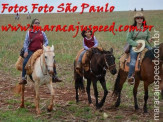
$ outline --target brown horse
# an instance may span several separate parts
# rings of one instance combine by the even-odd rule
[[[83,75],[85,76],[82,76],[81,75],[77,73],[75,68],[77,63],[77,61],[74,62],[74,78],[75,82],[76,96],[76,102],[80,101],[79,100],[78,91],[78,89],[84,90],[85,91],[83,80],[83,77],[85,77],[87,80],[87,85],[86,92],[87,90],[88,100],[89,104],[93,103],[92,102],[90,94],[90,88],[91,82],[92,80],[94,90],[94,94],[96,99],[96,108],[101,108],[103,105],[105,101],[106,97],[108,93],[108,91],[106,87],[105,74],[106,76],[106,70],[109,69],[109,70],[113,75],[117,73],[115,62],[115,58],[113,54],[113,49],[110,49],[110,51],[100,51],[96,48],[93,48],[89,51],[91,51],[90,62],[90,67],[89,71],[84,71],[83,69]],[[104,91],[104,95],[99,104],[98,102],[98,98],[97,81],[99,80],[101,84]]]
[[[160,83],[160,88],[162,93],[161,94],[163,98],[163,69],[162,65],[163,57],[163,43],[157,47],[151,50],[148,50],[146,53],[141,65],[140,72],[135,73],[135,82],[133,90],[134,102],[135,106],[135,110],[139,109],[137,102],[137,89],[139,85],[140,81],[140,80],[144,81],[144,93],[145,91],[144,100],[144,113],[147,113],[147,109],[148,91],[148,86],[154,82],[156,86],[157,84],[158,88]],[[119,69],[118,75],[114,86],[114,90],[113,95],[114,95],[118,96],[117,100],[115,104],[115,107],[118,107],[120,104],[121,96],[121,92],[123,85],[127,78],[127,74],[129,73],[123,71],[122,69]],[[159,74],[156,78],[154,72],[156,73],[156,67],[154,63],[154,60],[156,60],[155,55],[155,50],[158,49],[160,53],[159,54],[159,64],[158,66],[159,68],[157,72],[159,72]]]

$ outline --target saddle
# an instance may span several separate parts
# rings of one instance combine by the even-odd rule
[[[25,67],[27,75],[28,75],[32,74],[34,67],[34,65],[38,57],[40,57],[43,52],[43,51],[44,50],[40,49],[35,52],[33,54],[28,61]],[[20,55],[15,65],[17,70],[22,71],[23,67],[23,62],[24,60]]]
[[[92,53],[92,50],[87,50],[89,51],[85,51],[87,52],[83,55],[82,60],[82,66],[86,72],[87,71],[89,70],[89,65]],[[77,55],[75,59],[75,62],[78,62],[79,57],[81,53],[84,49],[84,48],[80,50]],[[103,48],[100,47],[96,47],[97,50],[102,51],[103,51]]]
[[[129,72],[129,70],[130,58],[131,58],[129,53],[127,53],[129,54],[125,53],[121,56],[120,60],[120,64],[118,65],[120,65],[120,69],[124,70],[125,72]],[[137,59],[135,66],[135,72],[139,72],[140,71],[140,67],[141,65],[146,52],[149,50],[145,48],[144,49],[144,50],[138,54]]]

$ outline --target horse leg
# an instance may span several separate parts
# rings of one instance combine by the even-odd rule
[[[54,90],[52,84],[52,82],[48,83],[47,85],[50,91],[51,95],[51,99],[50,104],[47,109],[48,112],[51,112],[53,110],[54,98]]]
[[[22,93],[21,98],[21,103],[20,108],[24,108],[24,97],[25,85],[23,83],[21,86],[22,91],[21,89]]]
[[[94,80],[93,81],[94,94],[96,101],[96,108],[98,109],[99,108],[98,101],[98,95],[97,86],[97,82],[98,81]]]
[[[80,89],[84,91],[84,89],[83,76],[82,78],[79,74],[75,73],[75,78],[74,76],[75,81],[75,85],[76,95],[76,102],[79,102],[79,98],[78,91]]]
[[[145,93],[144,98],[144,113],[147,113],[147,106],[148,94],[148,85],[149,85],[145,80],[144,83],[144,89]]]
[[[87,89],[88,101],[90,105],[92,102],[90,94],[90,92],[91,80],[87,80],[87,84],[86,91]]]
[[[124,74],[120,76],[120,75],[121,74],[125,72],[122,71],[118,73],[120,73],[119,76],[120,77],[116,80],[121,80],[119,82],[119,84],[117,84],[118,89],[117,87],[118,98],[115,104],[115,107],[119,107],[121,100],[121,91],[123,87],[123,85],[127,78],[127,75]],[[118,81],[116,81],[116,82],[117,82]]]
[[[39,99],[40,101],[39,92],[39,84],[37,83],[35,83],[35,101],[36,111],[38,115],[41,113],[39,106]]]
[[[101,84],[104,91],[104,95],[102,99],[99,104],[99,107],[102,107],[105,101],[106,97],[108,93],[108,91],[106,87],[106,82],[104,76],[100,81]]]
[[[137,79],[136,78],[135,83],[133,90],[134,102],[135,106],[135,110],[138,110],[139,108],[137,102],[137,89],[139,85],[140,81],[141,80]]]

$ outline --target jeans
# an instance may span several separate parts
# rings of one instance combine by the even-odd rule
[[[80,55],[78,61],[78,62],[82,62],[82,58],[84,54],[86,51],[87,50],[83,50]]]
[[[22,77],[24,80],[25,78],[26,72],[25,67],[29,59],[32,55],[34,52],[33,52],[29,50],[28,51],[28,56],[24,58],[23,64]]]
[[[148,45],[146,45],[145,48],[148,48],[146,49],[151,50],[153,48]]]
[[[28,61],[34,52],[33,52],[29,50],[28,51],[28,55],[25,59],[24,57],[23,66],[22,75],[22,79],[25,79],[26,72],[25,67]],[[55,66],[53,70],[54,70],[54,78],[57,78],[57,74]]]
[[[53,79],[58,78],[55,66],[53,69],[54,73],[53,78],[55,78]]]
[[[131,61],[130,59],[129,69],[128,78],[130,78],[133,74],[135,70],[135,66],[137,58],[137,57],[139,53],[133,51],[131,47],[130,52]],[[149,46],[147,45],[144,47],[147,48],[149,50],[153,49]]]

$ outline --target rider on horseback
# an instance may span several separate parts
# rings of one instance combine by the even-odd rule
[[[83,38],[83,45],[84,49],[81,53],[79,57],[78,62],[76,68],[76,69],[80,69],[82,65],[82,58],[85,53],[91,48],[93,47],[97,47],[98,45],[98,41],[94,35],[93,35],[91,30],[88,28],[85,30],[83,30],[81,34]],[[88,55],[90,54],[88,53],[87,53]],[[88,60],[88,59],[84,59],[87,60]],[[86,57],[88,58],[88,56]]]
[[[149,49],[150,51],[151,47],[147,44],[153,40],[150,38],[150,34],[148,28],[146,31],[142,31],[143,29],[143,23],[145,20],[144,16],[143,14],[139,12],[140,13],[136,13],[136,15],[134,17],[134,22],[133,26],[136,27],[138,28],[136,29],[140,29],[138,31],[134,30],[135,31],[128,32],[127,38],[127,42],[133,47],[137,47],[136,48],[138,51],[142,46],[142,44],[135,41],[140,40],[145,40],[145,48]],[[134,76],[135,66],[138,54],[140,53],[136,52],[131,48],[130,50],[130,54],[131,58],[129,66],[128,81],[130,84],[134,84],[135,80]]]
[[[39,30],[38,31],[34,30],[36,31],[33,31],[33,27],[35,26],[39,26],[40,23],[38,19],[34,19],[31,24],[31,30],[27,32],[26,37],[24,41],[24,58],[23,65],[22,76],[22,80],[18,83],[21,84],[25,84],[27,83],[26,76],[25,78],[26,72],[25,67],[28,61],[34,52],[38,50],[38,49],[42,49],[42,45],[47,46],[48,44],[48,40],[44,32]],[[54,66],[54,72],[53,79],[52,77],[53,82],[60,82],[62,81],[58,79],[56,69]]]

